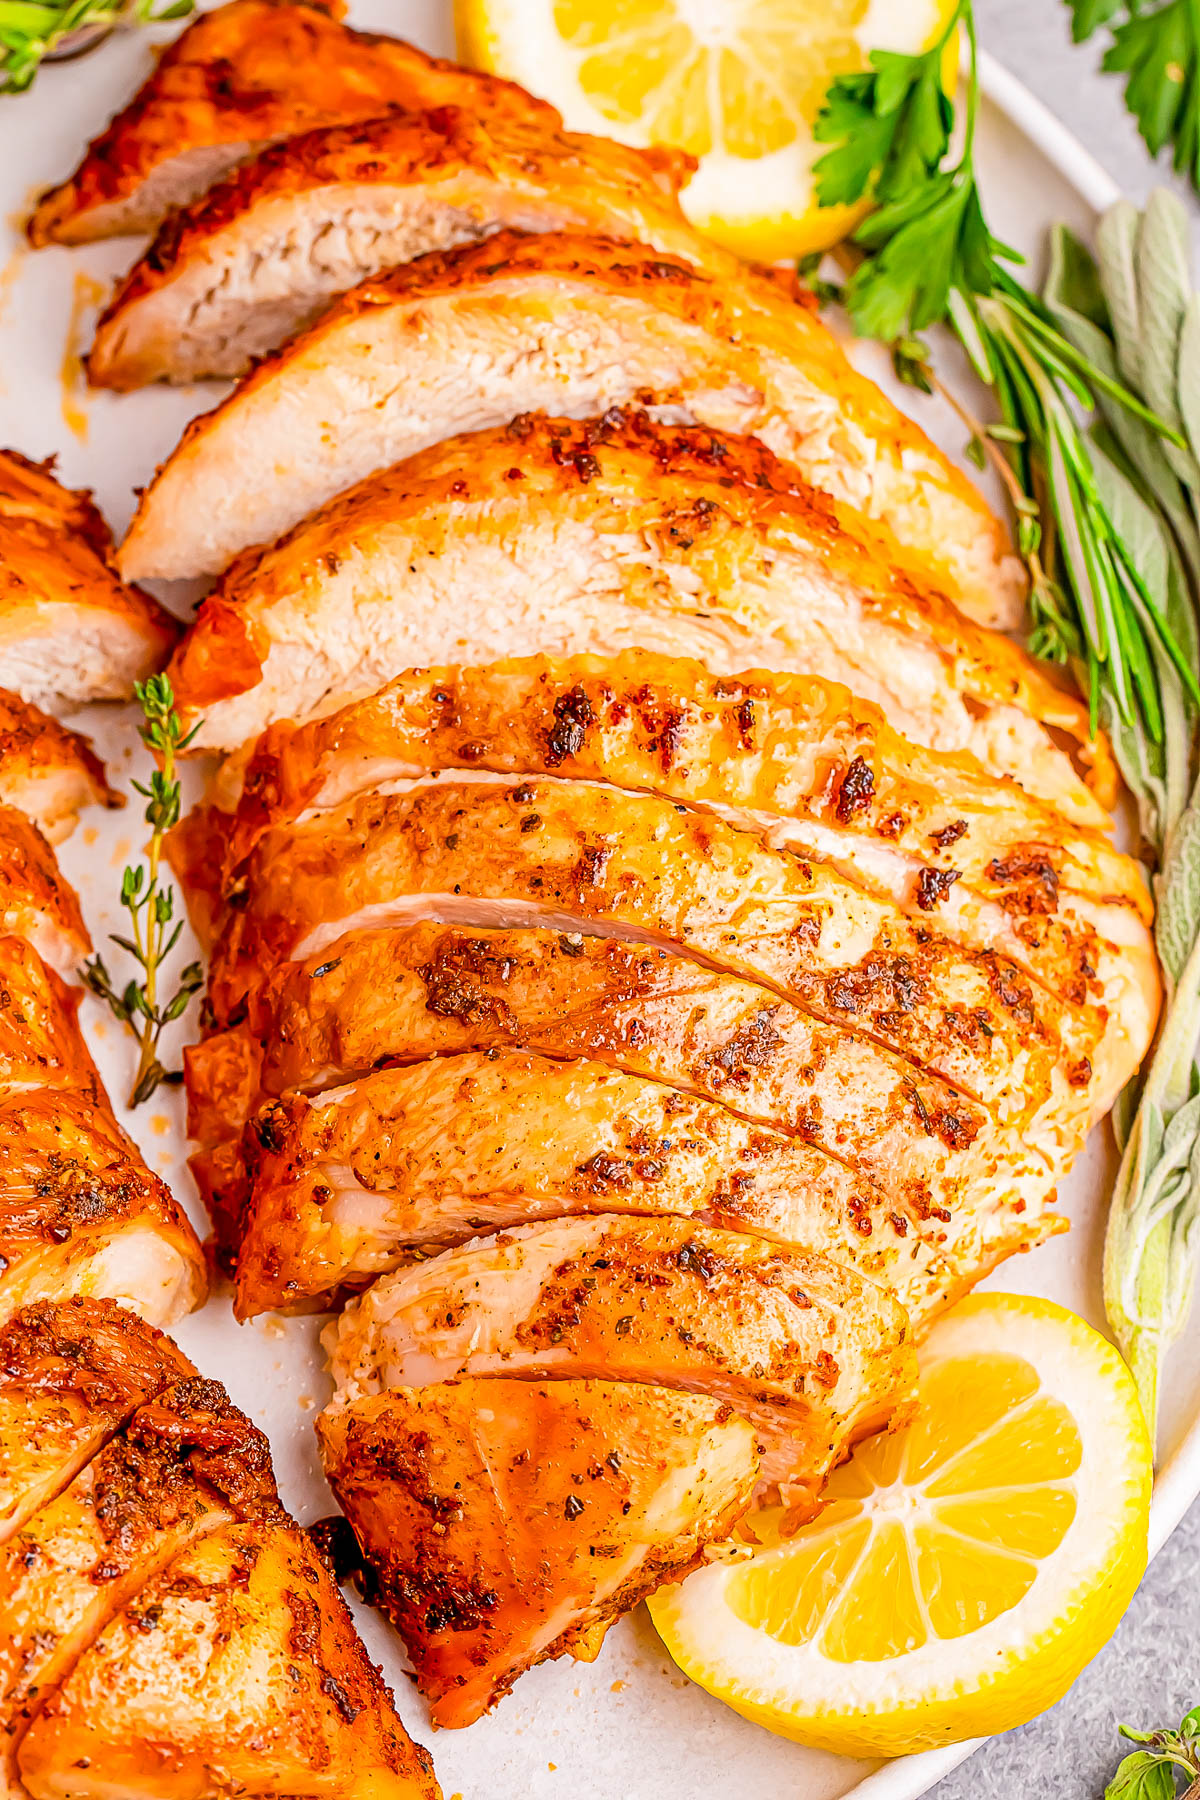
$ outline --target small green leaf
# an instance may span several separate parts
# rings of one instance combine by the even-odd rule
[[[1105,1800],[1174,1800],[1176,1788],[1172,1767],[1150,1751],[1139,1750],[1126,1757],[1119,1766],[1114,1778],[1105,1791]]]

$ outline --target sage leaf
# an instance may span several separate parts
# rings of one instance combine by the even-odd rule
[[[1141,333],[1140,302],[1135,263],[1139,218],[1136,206],[1127,198],[1115,203],[1101,218],[1096,232],[1097,256],[1102,286],[1111,320],[1119,370],[1123,378],[1135,392],[1143,389],[1140,356]]]
[[[1192,804],[1184,810],[1169,841],[1158,888],[1158,907],[1155,928],[1156,943],[1161,960],[1172,988],[1178,984],[1186,961],[1200,931],[1200,796],[1194,796]]]
[[[1200,455],[1200,294],[1193,294],[1188,301],[1180,334],[1177,370],[1177,399],[1179,416],[1194,456]]]
[[[1178,402],[1178,369],[1183,322],[1191,296],[1187,216],[1179,199],[1164,188],[1152,192],[1138,230],[1135,257],[1140,322],[1139,355],[1141,390],[1150,406],[1169,426],[1178,429],[1182,423]],[[1163,440],[1163,452],[1182,481],[1194,488],[1200,488],[1200,469],[1191,453]]]

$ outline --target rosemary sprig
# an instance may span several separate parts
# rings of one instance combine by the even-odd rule
[[[966,116],[961,152],[950,155],[953,110],[934,85],[948,38],[919,57],[873,56],[871,72],[834,82],[817,134],[833,147],[817,165],[818,193],[827,202],[874,198],[879,204],[854,234],[855,267],[841,294],[858,329],[888,341],[899,376],[924,388],[938,385],[922,329],[943,322],[956,334],[1001,415],[990,427],[969,422],[976,455],[991,457],[1006,483],[1031,579],[1031,649],[1073,666],[1138,802],[1146,857],[1156,867],[1157,939],[1169,1004],[1140,1092],[1125,1095],[1115,1118],[1124,1153],[1110,1211],[1105,1261],[1105,1305],[1154,1429],[1162,1362],[1190,1307],[1200,1235],[1200,1080],[1194,1060],[1200,1028],[1200,784],[1196,784],[1198,598],[1200,594],[1200,300],[1191,291],[1187,217],[1169,194],[1154,195],[1144,214],[1123,202],[1100,223],[1095,260],[1064,228],[1053,234],[1050,274],[1043,295],[1030,293],[1012,271],[1018,257],[990,234],[976,188],[973,154],[978,85],[971,0],[958,0],[948,30],[961,25],[967,41]]]
[[[1188,1784],[1181,1800],[1200,1800],[1200,1709],[1199,1705],[1186,1714],[1178,1728],[1144,1732],[1123,1725],[1119,1726],[1120,1735],[1140,1747],[1125,1757],[1105,1791],[1105,1800],[1175,1800],[1180,1779]]]
[[[142,973],[116,989],[101,956],[93,956],[80,973],[85,984],[131,1032],[139,1046],[139,1058],[128,1103],[135,1107],[150,1097],[160,1084],[181,1081],[180,1072],[165,1069],[158,1053],[163,1028],[182,1016],[191,998],[203,986],[203,970],[199,961],[186,965],[170,998],[159,999],[161,967],[177,943],[184,923],[174,919],[175,890],[160,878],[165,835],[178,823],[181,803],[176,758],[192,739],[198,726],[184,733],[168,677],[162,673],[134,687],[145,718],[139,733],[158,763],[147,784],[135,781],[132,786],[147,799],[144,818],[152,831],[144,865],[127,866],[123,872],[120,901],[131,919],[131,936],[111,934],[111,940],[135,960]]]
[[[878,202],[852,237],[862,256],[841,295],[857,331],[890,344],[899,376],[927,387],[928,354],[919,333],[942,322],[957,334],[975,371],[996,396],[1001,418],[989,431],[990,444],[1003,443],[1016,515],[1018,544],[1030,574],[1031,649],[1050,660],[1078,662],[1095,723],[1109,709],[1134,739],[1161,745],[1165,726],[1160,674],[1165,662],[1200,707],[1200,685],[1186,651],[1148,588],[1117,527],[1107,456],[1079,425],[1078,408],[1090,411],[1096,395],[1140,428],[1182,450],[1184,437],[1113,370],[1101,365],[1061,330],[1050,308],[1011,272],[1022,258],[990,233],[979,195],[973,157],[980,94],[972,0],[957,0],[940,40],[916,57],[873,52],[871,71],[839,78],[832,86],[814,134],[832,147],[815,165],[821,203]],[[969,47],[962,149],[950,156],[954,109],[941,88],[946,43],[960,27]]]

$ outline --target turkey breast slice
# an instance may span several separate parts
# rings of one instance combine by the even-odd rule
[[[73,976],[92,947],[75,892],[64,878],[52,849],[30,818],[12,806],[0,805],[0,932],[24,938],[53,969],[65,976]]]
[[[754,275],[735,257],[693,231],[653,161],[624,144],[551,129],[537,119],[443,106],[304,133],[266,149],[164,224],[151,247],[120,284],[98,325],[87,367],[91,384],[128,390],[159,379],[179,382],[243,375],[254,361],[318,318],[331,299],[365,279],[435,250],[473,243],[507,229],[530,233],[576,231],[639,240],[757,291],[760,281],[768,306],[776,284]],[[803,339],[824,330],[810,318],[798,327]]]
[[[1019,613],[1021,574],[1000,525],[977,491],[873,385],[855,373],[819,319],[770,281],[735,271],[715,278],[645,245],[565,233],[530,236],[507,231],[481,244],[426,256],[351,290],[306,332],[257,366],[216,410],[195,420],[143,496],[120,556],[126,576],[218,573],[240,549],[272,539],[342,490],[380,469],[454,435],[495,427],[536,408],[584,419],[642,399],[672,418],[756,436],[853,513],[847,528],[878,537],[885,561],[911,566],[921,581],[950,588],[973,615],[1011,625]]]
[[[5,1543],[44,1505],[61,1492],[138,1407],[175,1382],[195,1373],[189,1361],[170,1340],[133,1313],[109,1301],[75,1296],[59,1303],[43,1302],[22,1309],[0,1327],[0,1543]]]
[[[472,1723],[507,1693],[518,1676],[537,1663],[566,1653],[591,1659],[606,1628],[664,1582],[680,1579],[699,1562],[706,1545],[724,1540],[750,1504],[760,1464],[752,1430],[731,1409],[711,1397],[622,1382],[580,1381],[533,1382],[497,1378],[391,1390],[319,1418],[317,1428],[326,1473],[372,1569],[372,1598],[402,1633],[436,1725],[456,1728]],[[485,1592],[488,1605],[472,1605],[468,1597]]]
[[[971,750],[993,774],[1008,774],[1079,824],[1104,830],[1115,785],[1106,741],[1090,739],[1086,710],[1006,638],[971,625],[932,589],[918,587],[855,531],[862,528],[752,440],[657,424],[642,414],[617,414],[590,424],[531,417],[439,447],[367,480],[325,507],[274,547],[246,554],[209,597],[171,666],[172,682],[202,748],[234,749],[277,718],[303,718],[391,680],[399,669],[588,650],[611,656],[631,648],[691,657],[722,676],[753,667],[793,670],[840,682],[880,708],[903,735],[941,751]],[[1099,801],[1048,734],[1050,728],[1075,740]],[[217,498],[188,501],[186,528]]]
[[[133,683],[160,669],[180,632],[176,621],[148,594],[121,581],[115,570],[110,532],[86,492],[67,489],[54,479],[50,464],[34,464],[13,451],[0,451],[0,686],[55,713],[95,700],[132,698]]]
[[[1102,1022],[1093,1008],[1064,1006],[997,955],[965,950],[872,897],[826,866],[804,861],[704,813],[688,811],[660,798],[575,782],[525,780],[514,786],[448,781],[360,799],[264,836],[247,865],[243,886],[212,956],[209,992],[214,1015],[222,1018],[276,961],[319,953],[348,931],[434,916],[496,926],[543,925],[680,948],[704,963],[760,982],[834,1028],[874,1041],[939,1076],[1007,1121],[1033,1117],[1052,1092],[1067,1112],[1088,1111],[1097,1058],[1103,1049]]]
[[[0,1195],[0,1316],[7,1318],[30,1302],[62,1299],[74,1294],[118,1300],[155,1325],[171,1325],[201,1302],[208,1286],[204,1255],[191,1225],[165,1184],[150,1171],[105,1104],[78,1089],[42,1089],[12,1093],[0,1098],[0,1160],[6,1175]]]
[[[334,1298],[409,1260],[488,1231],[572,1213],[676,1214],[790,1245],[813,1246],[893,1288],[916,1326],[928,1293],[949,1278],[945,1251],[913,1230],[879,1187],[801,1140],[763,1126],[706,1100],[590,1060],[557,1062],[523,1052],[482,1051],[383,1069],[345,1087],[310,1097],[294,1094],[267,1106],[245,1132],[246,1192],[239,1216],[228,1226],[236,1251],[236,1313],[243,1318],[271,1308],[288,1312],[327,1309]]]
[[[0,1551],[0,1714],[9,1791],[18,1791],[17,1762],[21,1741],[34,1719],[99,1632],[190,1543],[235,1518],[279,1510],[268,1444],[216,1383],[193,1378],[168,1388],[140,1409],[61,1494],[47,1503]]]
[[[223,1524],[183,1550],[83,1652],[65,1681],[46,1701],[23,1740],[17,1757],[20,1781],[32,1800],[205,1800],[216,1794],[303,1796],[307,1800],[439,1800],[427,1754],[411,1742],[361,1641],[333,1577],[305,1532],[278,1507],[263,1516]]]
[[[748,1420],[765,1447],[762,1476],[812,1503],[826,1475],[856,1439],[883,1425],[910,1392],[916,1372],[911,1336],[903,1311],[886,1291],[820,1256],[678,1219],[630,1219],[602,1215],[524,1227],[473,1243],[382,1278],[326,1329],[335,1409],[391,1387],[422,1387],[474,1375],[628,1380],[712,1395]]]
[[[772,844],[831,865],[859,886],[971,949],[1000,951],[1063,1000],[1077,1003],[1090,993],[1109,1010],[1108,1032],[1129,1038],[1129,1056],[1139,1057],[1156,1011],[1159,980],[1151,935],[1149,895],[1139,866],[1097,833],[1079,831],[1010,782],[993,779],[966,755],[933,754],[895,734],[874,706],[819,678],[759,672],[716,678],[694,662],[629,652],[617,657],[532,658],[499,665],[410,671],[377,693],[305,726],[281,721],[221,769],[207,805],[194,809],[173,836],[172,860],[185,882],[195,923],[211,936],[222,900],[258,839],[270,827],[431,771],[481,771],[595,779],[703,807]]]
[[[354,934],[316,957],[282,966],[252,997],[246,1018],[185,1051],[190,1133],[204,1148],[193,1167],[216,1216],[232,1215],[234,1238],[247,1187],[238,1134],[261,1103],[298,1089],[313,1092],[365,1077],[380,1064],[519,1049],[566,1063],[585,1058],[725,1107],[741,1119],[788,1134],[808,1164],[811,1198],[835,1217],[869,1215],[880,1260],[869,1273],[898,1289],[914,1271],[910,1300],[926,1317],[967,1289],[1002,1258],[1066,1226],[1052,1211],[1053,1189],[1082,1143],[1082,1122],[1065,1120],[1051,1159],[919,1070],[814,1022],[764,989],[652,948],[609,939],[541,931],[460,931],[429,923],[384,932]]]
[[[267,0],[235,0],[200,14],[157,58],[152,73],[131,101],[90,145],[73,175],[41,196],[26,228],[33,244],[72,243],[154,230],[172,209],[189,203],[257,147],[319,126],[374,117],[395,106],[417,109],[459,104],[485,117],[503,110],[544,121],[551,130],[562,124],[556,110],[513,84],[431,58],[408,43],[380,34],[355,31],[340,21],[341,7]]]
[[[114,808],[123,805],[123,798],[109,786],[103,765],[95,755],[89,740],[10,692],[0,689],[0,803],[28,814],[51,845],[59,843],[73,831],[79,811],[92,803]]]

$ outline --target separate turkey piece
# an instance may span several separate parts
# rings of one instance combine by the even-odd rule
[[[66,489],[53,476],[52,463],[35,464],[13,451],[0,451],[0,686],[58,713],[92,700],[132,698],[134,684],[161,668],[179,633],[175,620],[149,595],[122,582],[114,569],[111,535],[87,492]]]

